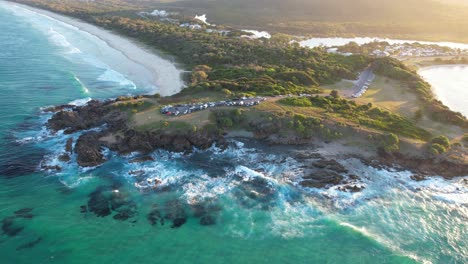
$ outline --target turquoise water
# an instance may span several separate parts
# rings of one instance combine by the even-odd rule
[[[369,168],[354,160],[341,161],[349,170],[360,176],[366,189],[360,193],[344,193],[335,188],[319,190],[298,188],[295,180],[301,171],[301,165],[283,149],[262,147],[252,142],[233,142],[226,151],[215,148],[185,156],[161,151],[153,153],[155,160],[137,164],[128,162],[134,155],[119,157],[107,152],[110,161],[102,167],[84,170],[57,160],[69,136],[76,139],[79,135],[52,135],[42,127],[48,116],[40,111],[41,107],[89,98],[107,98],[130,93],[143,93],[153,89],[128,78],[98,56],[96,50],[107,48],[72,27],[0,2],[0,185],[0,263],[419,263],[466,263],[468,259],[468,186],[462,179],[449,182],[438,178],[417,183],[410,181],[408,172],[393,172]],[[103,209],[102,203],[115,209],[97,216],[96,211],[81,212],[81,206]],[[156,176],[164,188],[154,191],[147,188],[145,181]],[[41,164],[62,166],[61,172],[40,171]],[[187,221],[175,229],[175,218]]]

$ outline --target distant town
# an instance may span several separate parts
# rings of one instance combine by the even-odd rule
[[[462,49],[455,49],[447,47],[417,43],[407,43],[393,44],[383,41],[382,42],[377,41],[360,45],[354,42],[351,42],[343,46],[329,48],[327,52],[335,53],[339,53],[344,55],[363,54],[379,57],[386,57],[388,56],[396,58],[413,57],[437,57],[460,56],[468,56],[468,50]]]

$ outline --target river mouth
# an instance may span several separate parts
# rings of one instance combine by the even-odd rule
[[[439,66],[432,66],[419,69],[418,74],[422,76],[432,86],[435,96],[453,111],[462,113],[466,117],[468,117],[468,104],[467,100],[468,96],[468,65],[441,65]]]

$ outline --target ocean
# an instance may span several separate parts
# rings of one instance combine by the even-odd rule
[[[438,66],[426,67],[419,70],[418,73],[429,83],[430,83],[437,98],[440,100],[452,110],[461,113],[466,117],[468,116],[468,65],[440,65]]]
[[[360,177],[364,190],[358,193],[342,192],[337,186],[325,189],[300,188],[296,180],[301,174],[301,161],[294,158],[289,149],[261,145],[257,142],[232,140],[226,149],[213,148],[184,155],[159,150],[152,154],[154,160],[141,163],[129,163],[135,154],[121,157],[107,150],[108,163],[98,168],[84,169],[58,159],[69,138],[77,139],[80,134],[54,135],[43,126],[50,115],[41,111],[44,107],[68,103],[81,104],[91,99],[115,98],[120,95],[148,93],[158,88],[133,78],[112,62],[112,58],[124,61],[120,53],[98,39],[74,27],[40,14],[0,2],[0,263],[315,263],[468,263],[468,177],[448,181],[438,177],[419,182],[410,180],[411,173],[371,168],[354,159],[340,160],[341,164]],[[157,178],[163,188],[152,190],[146,183]],[[56,165],[61,166],[60,172],[45,169]]]

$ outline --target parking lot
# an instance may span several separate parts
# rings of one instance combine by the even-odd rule
[[[361,96],[366,92],[369,87],[375,76],[371,68],[372,67],[368,67],[364,72],[362,72],[358,80],[352,89],[352,93],[351,97],[353,98],[357,98]]]
[[[237,98],[232,100],[225,101],[211,102],[191,104],[169,105],[165,106],[161,108],[161,113],[165,115],[171,115],[175,116],[188,114],[197,111],[206,110],[204,109],[219,107],[239,106],[248,107],[257,105],[266,100],[266,98],[262,97],[245,97],[241,98]]]

